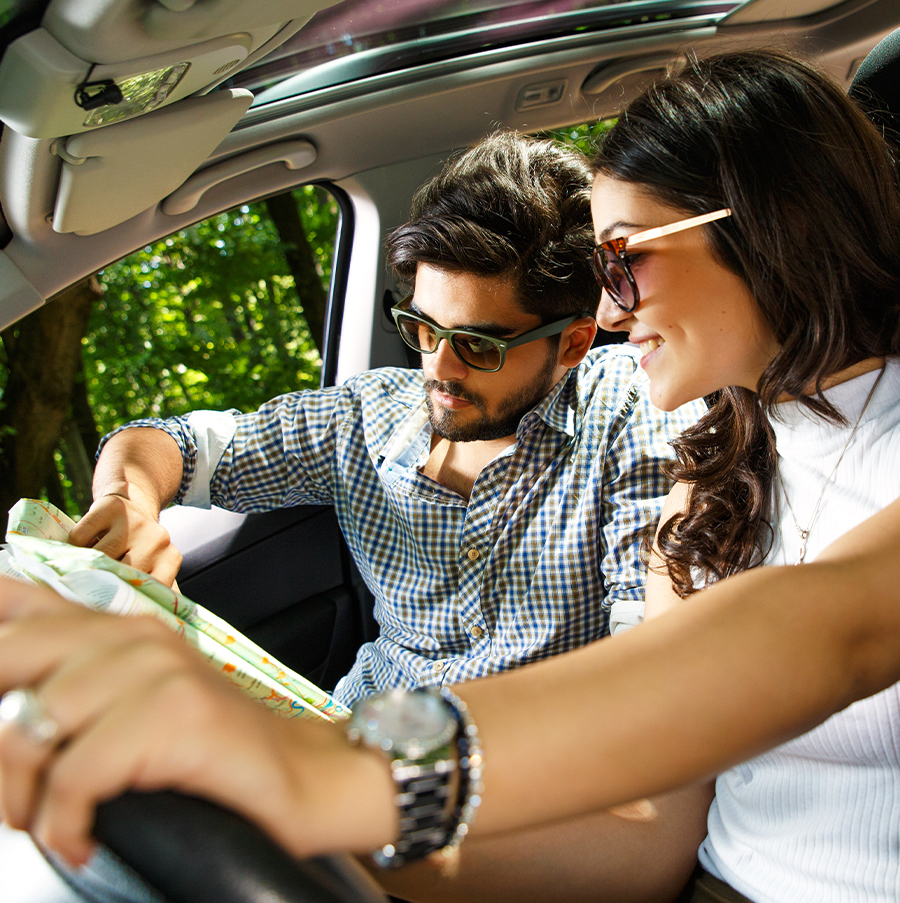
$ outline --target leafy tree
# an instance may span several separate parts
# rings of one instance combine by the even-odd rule
[[[602,120],[545,132],[542,137],[550,138],[564,143],[573,145],[590,158],[593,156],[606,134],[614,124],[616,120]]]
[[[290,194],[251,204],[191,226],[135,253],[77,285],[3,334],[0,412],[0,472],[6,507],[20,497],[42,495],[76,514],[90,503],[91,463],[100,435],[125,421],[144,416],[169,416],[200,408],[254,408],[275,394],[319,385],[321,362],[319,353],[338,215],[333,199],[321,188],[306,186]]]
[[[100,293],[100,287],[93,278],[74,285],[53,302],[40,308],[14,326],[3,331],[0,349],[2,392],[0,403],[0,509],[6,512],[19,497],[37,495],[44,487],[48,498],[58,503],[65,502],[54,465],[54,450],[65,432],[76,379],[81,369],[81,340],[91,308]]]
[[[0,511],[23,496],[44,496],[75,514],[89,506],[92,463],[99,436],[123,422],[145,416],[170,416],[201,408],[253,408],[279,393],[319,385],[325,309],[338,216],[336,204],[322,188],[307,185],[293,192],[239,208],[186,228],[133,254],[80,283],[0,335]],[[593,123],[546,133],[548,137],[574,144],[590,156],[610,124]]]

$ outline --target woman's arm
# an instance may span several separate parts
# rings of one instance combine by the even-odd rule
[[[512,903],[539,900],[543,903],[669,903],[676,898],[695,868],[698,846],[706,835],[706,815],[712,794],[708,781],[701,786],[693,786],[654,797],[646,818],[626,818],[606,810],[511,832],[471,836],[462,847],[457,874],[451,879],[440,874],[430,862],[420,862],[388,873],[372,868],[374,876],[390,894],[415,903]]]
[[[664,562],[654,542],[650,553],[645,593],[645,620],[652,619],[678,604],[682,601],[675,592],[668,576]],[[687,506],[689,487],[683,483],[676,483],[668,495],[660,516],[658,529],[674,515],[685,510]]]
[[[484,801],[475,830],[496,831],[601,808],[696,781],[802,733],[854,701],[884,689],[900,678],[900,505],[898,500],[835,542],[815,562],[800,566],[759,568],[721,582],[630,633],[509,674],[465,685],[460,691],[480,725],[487,758]]]
[[[510,673],[459,688],[480,728],[486,760],[484,801],[475,824],[475,836],[548,823],[683,786],[809,729],[853,701],[885,688],[900,678],[900,502],[896,502],[831,546],[816,562],[798,567],[762,568],[725,581],[625,635]],[[84,860],[90,848],[89,833],[94,804],[126,789],[173,787],[212,798],[253,818],[297,856],[340,850],[363,852],[390,841],[396,828],[388,766],[376,753],[347,746],[338,727],[278,719],[222,681],[205,662],[153,621],[100,615],[69,604],[51,594],[4,582],[0,600],[0,692],[31,685],[60,727],[65,744],[49,747],[32,745],[11,724],[0,728],[0,807],[11,825],[31,828],[75,862]]]

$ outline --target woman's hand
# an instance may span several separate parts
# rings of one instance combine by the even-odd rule
[[[127,790],[175,789],[214,800],[252,819],[299,857],[339,851],[363,852],[391,840],[397,828],[389,768],[381,756],[348,746],[340,727],[286,718],[272,713],[221,678],[210,665],[161,623],[153,619],[103,615],[70,603],[49,592],[0,579],[0,694],[19,688],[31,688],[44,712],[59,725],[56,735],[47,744],[30,739],[14,721],[0,725],[0,815],[13,827],[28,830],[75,865],[87,861],[95,844],[91,837],[95,806]]]

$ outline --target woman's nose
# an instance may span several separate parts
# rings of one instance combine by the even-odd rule
[[[608,332],[629,331],[633,316],[633,312],[626,312],[613,302],[607,291],[603,289],[597,314],[597,321],[600,328]]]

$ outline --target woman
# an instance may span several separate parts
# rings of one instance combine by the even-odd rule
[[[696,63],[637,102],[613,131],[599,159],[594,201],[605,327],[624,329],[641,345],[655,400],[663,408],[711,394],[711,416],[681,442],[676,488],[660,531],[647,604],[662,616],[617,639],[460,689],[485,748],[485,787],[473,833],[477,837],[569,819],[701,779],[788,739],[900,679],[900,555],[900,501],[878,512],[883,500],[900,497],[889,421],[900,380],[895,362],[900,271],[900,209],[890,156],[877,134],[834,86],[807,68],[780,55],[742,54]],[[362,852],[392,841],[398,830],[390,771],[381,753],[348,744],[341,729],[278,720],[242,698],[156,624],[102,617],[45,594],[14,587],[0,594],[0,693],[30,687],[56,736],[46,743],[14,715],[0,729],[0,806],[10,825],[30,829],[75,863],[87,859],[93,806],[127,787],[174,787],[211,797],[248,815],[297,856],[340,850]],[[896,687],[840,715],[839,738],[810,735],[748,771],[725,772],[703,855],[703,865],[757,900],[892,899],[900,885],[899,837]],[[864,816],[870,834],[844,832],[836,805]],[[758,767],[777,805],[762,811],[751,780]],[[836,447],[823,455],[785,447],[794,437]],[[877,491],[851,492],[874,472]],[[653,238],[640,232],[677,223],[679,228]],[[816,478],[805,472],[808,458],[825,462]],[[864,474],[856,467],[861,446],[869,451]],[[786,493],[801,529],[795,538]]]
[[[711,411],[677,442],[676,487],[664,513],[647,593],[649,616],[721,578],[760,564],[799,564],[816,557],[828,544],[900,494],[900,363],[893,357],[900,349],[900,218],[893,162],[878,133],[833,84],[786,57],[745,54],[698,63],[679,77],[664,82],[633,104],[597,155],[592,207],[599,246],[596,256],[605,291],[601,323],[608,330],[625,330],[642,349],[654,403],[669,410],[697,396],[708,396]],[[898,890],[896,830],[900,823],[900,724],[897,687],[856,706],[811,734],[720,775],[700,858],[703,866],[756,900],[892,899]],[[654,239],[642,234],[648,227],[679,223],[688,228]],[[691,227],[691,218],[704,214],[710,222]]]

